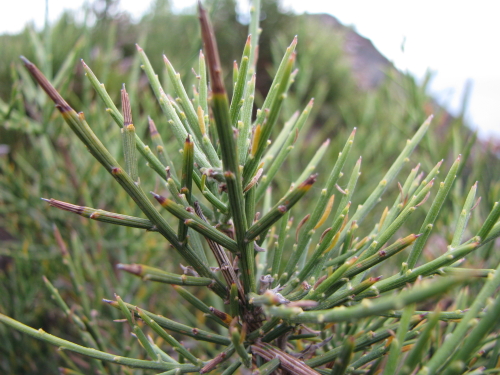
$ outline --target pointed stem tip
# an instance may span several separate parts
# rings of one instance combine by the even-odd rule
[[[21,55],[20,54],[20,59],[22,60],[25,65],[32,65],[32,64],[25,56]]]

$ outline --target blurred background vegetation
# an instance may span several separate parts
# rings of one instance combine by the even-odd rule
[[[177,267],[179,261],[156,234],[98,223],[48,207],[42,197],[138,216],[138,210],[122,190],[113,188],[113,182],[65,126],[57,111],[21,66],[18,56],[23,55],[38,65],[75,109],[83,111],[94,131],[115,155],[120,155],[121,143],[117,129],[85,78],[79,59],[85,60],[117,103],[122,82],[127,84],[138,133],[148,142],[147,115],[151,116],[160,128],[164,119],[139,66],[135,43],[144,48],[165,86],[170,87],[160,55],[166,54],[188,87],[197,79],[190,69],[196,66],[201,44],[197,16],[194,12],[173,13],[168,0],[157,0],[149,12],[137,23],[132,22],[129,14],[117,11],[118,0],[100,0],[78,13],[64,13],[56,23],[37,31],[28,26],[21,34],[0,36],[0,239],[0,311],[24,323],[79,342],[75,328],[51,300],[42,280],[43,274],[57,287],[69,306],[101,331],[103,348],[112,352],[140,356],[140,350],[125,330],[111,320],[119,315],[99,301],[116,293],[148,310],[154,306],[156,313],[198,321],[180,301],[173,310],[168,289],[114,272],[115,263],[140,263],[166,269]],[[299,71],[281,116],[282,123],[304,107],[311,97],[315,97],[315,107],[309,119],[305,147],[295,150],[278,178],[272,194],[278,198],[291,182],[289,170],[302,170],[325,138],[331,138],[328,154],[318,168],[320,179],[326,177],[336,156],[354,127],[358,128],[350,166],[363,154],[363,161],[355,205],[364,201],[417,128],[430,113],[436,114],[432,128],[398,179],[403,183],[409,171],[419,163],[426,173],[442,158],[447,169],[460,152],[465,155],[460,175],[454,186],[452,202],[448,202],[431,247],[424,256],[432,257],[449,242],[466,193],[475,181],[480,180],[478,193],[483,198],[474,215],[483,219],[494,202],[500,198],[499,167],[494,144],[478,140],[463,122],[463,116],[451,116],[427,95],[427,84],[432,77],[421,83],[410,76],[397,72],[381,55],[371,59],[353,52],[356,42],[361,43],[361,52],[370,51],[370,43],[339,24],[332,17],[323,15],[297,15],[283,12],[278,0],[265,0],[263,4],[259,55],[256,105],[261,105],[284,50],[296,34],[299,38],[297,64]],[[79,373],[89,373],[88,365],[75,355],[64,353],[0,325],[0,372],[8,374],[56,373],[59,366]],[[205,2],[214,23],[228,86],[231,80],[232,62],[240,59],[247,32],[246,17],[237,13],[234,0],[211,0]],[[473,255],[468,261],[478,268],[486,268],[489,261],[497,265],[499,256],[492,251],[493,243]],[[378,214],[395,199],[399,187],[389,186],[390,199],[379,204]],[[160,182],[143,167],[140,180],[159,186]],[[425,213],[423,209],[400,231],[408,233],[413,223],[420,223]],[[65,257],[54,234],[57,227],[69,250]],[[141,373],[108,364],[110,373]],[[379,217],[372,217],[363,224],[368,232]],[[470,222],[471,231],[477,230],[480,219]],[[167,146],[175,156],[177,147],[172,143]],[[70,274],[83,282],[76,286]],[[347,183],[348,176],[340,180],[340,185]],[[370,69],[374,70],[373,75],[363,76]]]

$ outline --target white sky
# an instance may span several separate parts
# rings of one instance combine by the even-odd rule
[[[432,94],[453,113],[459,109],[462,94],[467,80],[472,80],[472,90],[466,118],[473,127],[479,127],[482,139],[494,135],[500,139],[500,52],[498,40],[500,33],[500,23],[497,18],[500,13],[500,2],[489,0],[466,1],[462,0],[422,0],[418,1],[398,0],[359,0],[353,1],[329,0],[282,0],[285,6],[298,12],[319,13],[330,13],[347,25],[353,25],[360,34],[372,40],[376,47],[401,70],[410,72],[418,78],[422,78],[428,68],[435,72],[431,87]],[[21,31],[27,21],[34,20],[37,26],[43,25],[45,10],[45,0],[12,0],[0,14],[0,33]],[[86,0],[49,0],[49,18],[55,21],[63,9],[79,9]],[[121,8],[138,17],[148,9],[152,0],[120,0]],[[177,8],[193,5],[196,0],[173,0]],[[244,4],[248,0],[239,0]],[[404,43],[404,53],[401,47]]]

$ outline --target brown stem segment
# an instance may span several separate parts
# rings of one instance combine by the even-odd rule
[[[210,248],[215,257],[221,271],[229,287],[233,284],[237,286],[239,297],[242,301],[246,301],[246,297],[243,289],[234,269],[232,264],[229,259],[227,255],[219,244],[209,238],[205,237]],[[196,200],[194,206],[196,214],[204,221],[207,222],[207,220],[203,213],[199,204]]]
[[[19,56],[31,74],[47,94],[54,102],[56,106],[61,113],[67,112],[73,110],[69,105],[62,97],[57,91],[50,83],[47,79],[38,69],[35,65],[23,56]]]
[[[280,368],[284,369],[292,374],[303,375],[318,375],[319,373],[308,366],[303,362],[283,351],[278,348],[266,343],[259,342],[251,346],[251,350],[253,354],[262,357],[265,361],[270,361],[276,358],[280,358]]]
[[[205,46],[204,50],[208,61],[209,71],[211,79],[211,86],[213,94],[225,94],[225,88],[222,75],[222,71],[219,56],[217,52],[218,50],[217,43],[206,11],[202,6],[200,1],[198,4],[202,38]]]

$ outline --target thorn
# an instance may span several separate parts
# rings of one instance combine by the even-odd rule
[[[299,223],[296,230],[295,239],[298,244],[298,242],[299,232],[301,228],[309,219],[311,215],[309,214],[307,214]]]
[[[119,270],[123,270],[130,273],[137,275],[141,275],[143,271],[142,266],[138,264],[120,264],[122,263],[118,264],[117,263],[116,268]]]
[[[23,61],[25,65],[29,65],[32,64],[27,58],[22,55],[20,55],[20,59]]]
[[[322,243],[324,236],[333,228],[331,227],[327,228],[321,235],[319,240],[319,244],[321,244],[321,241]]]
[[[149,115],[148,117],[148,121],[149,129],[151,136],[155,136],[155,135],[159,134],[155,124],[151,117]]]
[[[431,192],[429,191],[426,195],[423,200],[416,205],[414,206],[417,207],[418,207],[422,205],[427,201],[429,197]]]
[[[480,195],[477,200],[473,206],[470,211],[473,211],[479,204],[482,198]]]
[[[257,252],[266,252],[266,249],[262,247],[258,246],[256,242],[254,242],[254,250]]]
[[[397,183],[399,191],[400,191],[401,201],[402,204],[406,203],[406,198],[403,191],[403,188],[399,181]]]
[[[335,186],[339,192],[340,192],[344,195],[347,195],[347,192],[342,189],[337,183]]]

